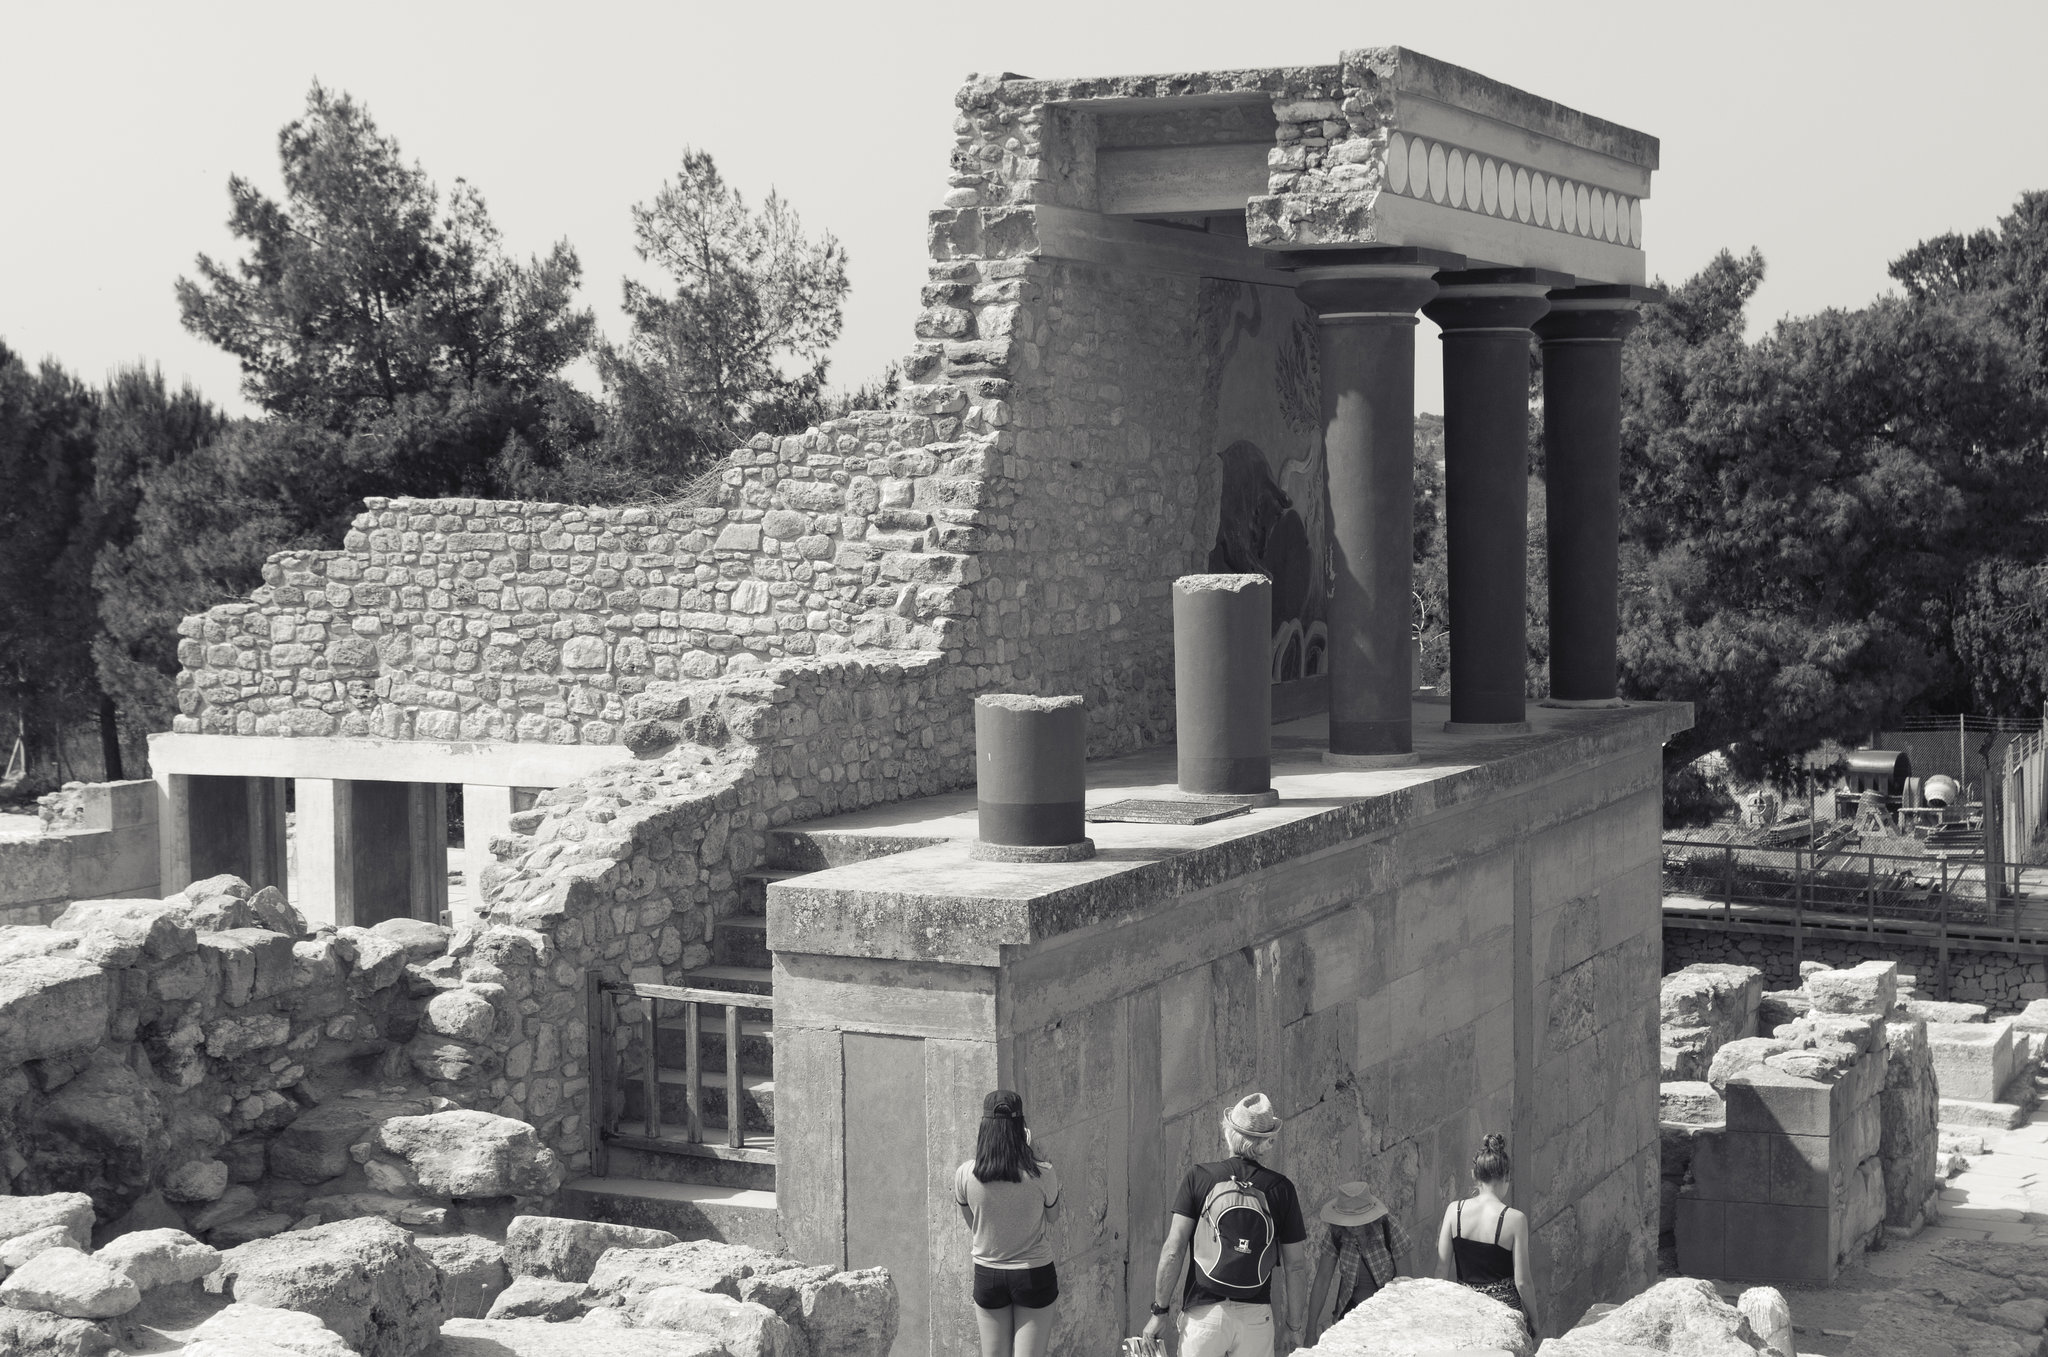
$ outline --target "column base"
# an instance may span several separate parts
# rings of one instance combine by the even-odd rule
[[[1280,798],[1277,790],[1271,789],[1253,793],[1238,793],[1201,791],[1178,787],[1175,791],[1175,797],[1220,802],[1251,807],[1264,807],[1278,804]]]
[[[1527,720],[1515,722],[1468,722],[1446,721],[1443,726],[1443,732],[1453,734],[1502,734],[1529,733],[1533,728]]]
[[[978,839],[970,845],[970,858],[979,861],[1014,863],[1056,863],[1086,860],[1095,857],[1096,849],[1091,837],[1074,843],[1061,845],[1012,845],[991,843]]]
[[[1537,705],[1542,707],[1563,709],[1584,710],[1619,709],[1629,706],[1628,701],[1615,697],[1593,699],[1574,699],[1546,698],[1539,701]]]
[[[1377,754],[1352,754],[1326,750],[1321,755],[1322,761],[1326,766],[1351,769],[1381,769],[1419,765],[1420,754],[1413,751]]]

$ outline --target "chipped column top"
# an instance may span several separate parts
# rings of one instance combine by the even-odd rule
[[[1268,576],[1260,574],[1215,573],[1182,576],[1176,579],[1173,587],[1177,593],[1239,593],[1269,584]]]
[[[976,705],[1017,712],[1049,712],[1083,707],[1084,699],[1080,695],[1038,696],[1019,694],[994,694],[976,697]]]

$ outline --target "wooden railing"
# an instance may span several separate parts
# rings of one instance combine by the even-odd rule
[[[744,1118],[741,1067],[742,1009],[774,1010],[774,996],[649,983],[608,981],[591,971],[587,981],[589,1049],[593,1120],[593,1174],[605,1173],[605,1144],[616,1140],[638,1148],[688,1153],[687,1147],[705,1144],[703,1122],[702,1009],[722,1010],[726,1112],[723,1144],[736,1152],[744,1146]],[[685,1118],[675,1135],[664,1134],[661,1100],[660,1027],[662,1004],[681,1005],[683,1018]],[[621,1003],[644,1000],[646,1013],[635,1022],[642,1029],[640,1070],[628,1071],[617,1041]],[[644,1112],[642,1135],[623,1135],[620,1130],[626,1085],[636,1077],[641,1081]]]

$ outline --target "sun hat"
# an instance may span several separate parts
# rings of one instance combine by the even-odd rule
[[[1339,1185],[1334,1196],[1321,1207],[1320,1215],[1323,1220],[1336,1225],[1351,1226],[1367,1224],[1385,1215],[1387,1210],[1365,1181],[1354,1181]]]
[[[1225,1120],[1230,1127],[1243,1135],[1257,1139],[1266,1139],[1275,1136],[1280,1129],[1280,1123],[1268,1098],[1262,1092],[1248,1095],[1230,1108]]]
[[[1023,1115],[1023,1103],[1020,1095],[1013,1091],[1005,1089],[997,1089],[987,1094],[984,1101],[983,1116],[1013,1119],[1021,1119]]]

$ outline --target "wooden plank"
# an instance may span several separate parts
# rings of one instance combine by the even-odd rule
[[[701,1008],[694,1002],[687,1002],[685,1006],[685,1038],[687,1045],[685,1063],[685,1094],[687,1114],[686,1138],[694,1143],[702,1140]],[[734,1096],[728,1092],[728,1103]]]
[[[744,1115],[742,1100],[743,1087],[740,1076],[740,1006],[727,1004],[724,1009],[724,1038],[725,1042],[727,1146],[737,1148],[742,1144]]]
[[[773,1009],[776,997],[771,994],[754,994],[728,990],[718,990],[633,982],[608,982],[604,987],[611,993],[679,1003],[704,1003],[722,1006],[739,1000],[741,1007],[752,1009]]]
[[[651,1136],[659,1138],[661,1121],[659,1071],[656,1045],[657,1037],[658,999],[649,997],[643,1057],[643,1075],[645,1091],[644,1121]]]

